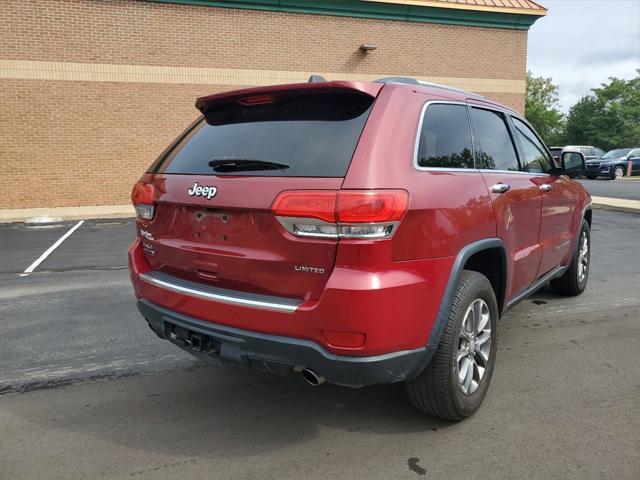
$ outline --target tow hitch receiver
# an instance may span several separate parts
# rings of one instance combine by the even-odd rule
[[[204,334],[193,332],[183,327],[172,325],[169,335],[169,339],[180,346],[187,348],[200,353],[217,354],[220,352],[220,343],[214,339]]]

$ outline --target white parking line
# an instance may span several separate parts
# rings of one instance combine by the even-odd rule
[[[37,259],[28,267],[24,271],[20,276],[23,277],[27,276],[35,270],[41,263],[73,233],[85,222],[82,219],[61,237],[52,245]]]

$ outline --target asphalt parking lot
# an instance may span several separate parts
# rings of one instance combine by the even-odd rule
[[[631,177],[630,179],[618,180],[611,180],[604,178],[600,178],[591,180],[587,179],[580,179],[579,182],[582,183],[592,196],[616,198],[634,200],[640,200],[640,177]]]
[[[126,249],[134,234],[132,220],[86,221],[29,276],[19,275],[75,222],[51,226],[0,226],[0,433],[0,479],[75,478],[279,478],[357,478],[634,479],[640,478],[640,241],[640,215],[595,210],[594,216],[591,276],[587,291],[578,298],[562,298],[545,289],[512,310],[501,321],[496,369],[486,401],[475,416],[457,425],[427,417],[412,409],[399,386],[379,386],[355,390],[328,385],[313,389],[296,376],[280,377],[252,371],[205,366],[153,335],[135,309],[126,268]]]

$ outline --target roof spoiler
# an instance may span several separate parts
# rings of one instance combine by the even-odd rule
[[[241,101],[242,103],[253,104],[261,103],[259,98],[253,99],[250,97],[263,97],[271,95],[275,96],[302,92],[306,91],[310,93],[325,93],[331,91],[338,91],[358,93],[375,98],[384,85],[379,83],[347,81],[333,81],[331,82],[314,80],[313,82],[247,88],[243,89],[223,92],[198,98],[195,104],[196,108],[204,114],[208,106],[214,103],[225,101]]]

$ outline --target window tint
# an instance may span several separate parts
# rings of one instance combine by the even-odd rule
[[[522,121],[514,117],[512,117],[518,138],[523,150],[525,170],[532,173],[545,173],[551,171],[553,163],[551,159],[546,152],[544,146],[531,129]]]
[[[640,157],[640,149],[634,149],[629,155],[629,157]]]
[[[583,155],[588,156],[593,156],[594,154],[594,150],[589,148],[581,148],[580,151]]]
[[[517,154],[507,127],[504,116],[500,113],[484,109],[472,108],[472,117],[477,141],[479,145],[480,149],[477,155],[480,168],[502,170],[509,170],[518,171]]]
[[[603,158],[618,158],[627,156],[628,153],[630,153],[631,149],[615,149],[617,150],[612,150],[603,155]]]
[[[563,150],[561,149],[563,148],[551,148],[550,151],[554,158],[559,161]]]
[[[360,94],[338,92],[336,93],[292,94],[275,97],[271,102],[256,104],[247,104],[235,99],[220,101],[211,105],[205,113],[205,117],[156,167],[156,172],[174,174],[329,177],[343,177],[346,173],[373,103],[373,98]],[[215,160],[222,162],[244,161],[248,167],[237,169],[214,168],[210,162]],[[279,164],[289,168],[278,168]]]
[[[466,168],[474,168],[471,137],[466,109],[465,105],[443,104],[431,104],[426,109],[419,140],[417,161],[419,167]]]

